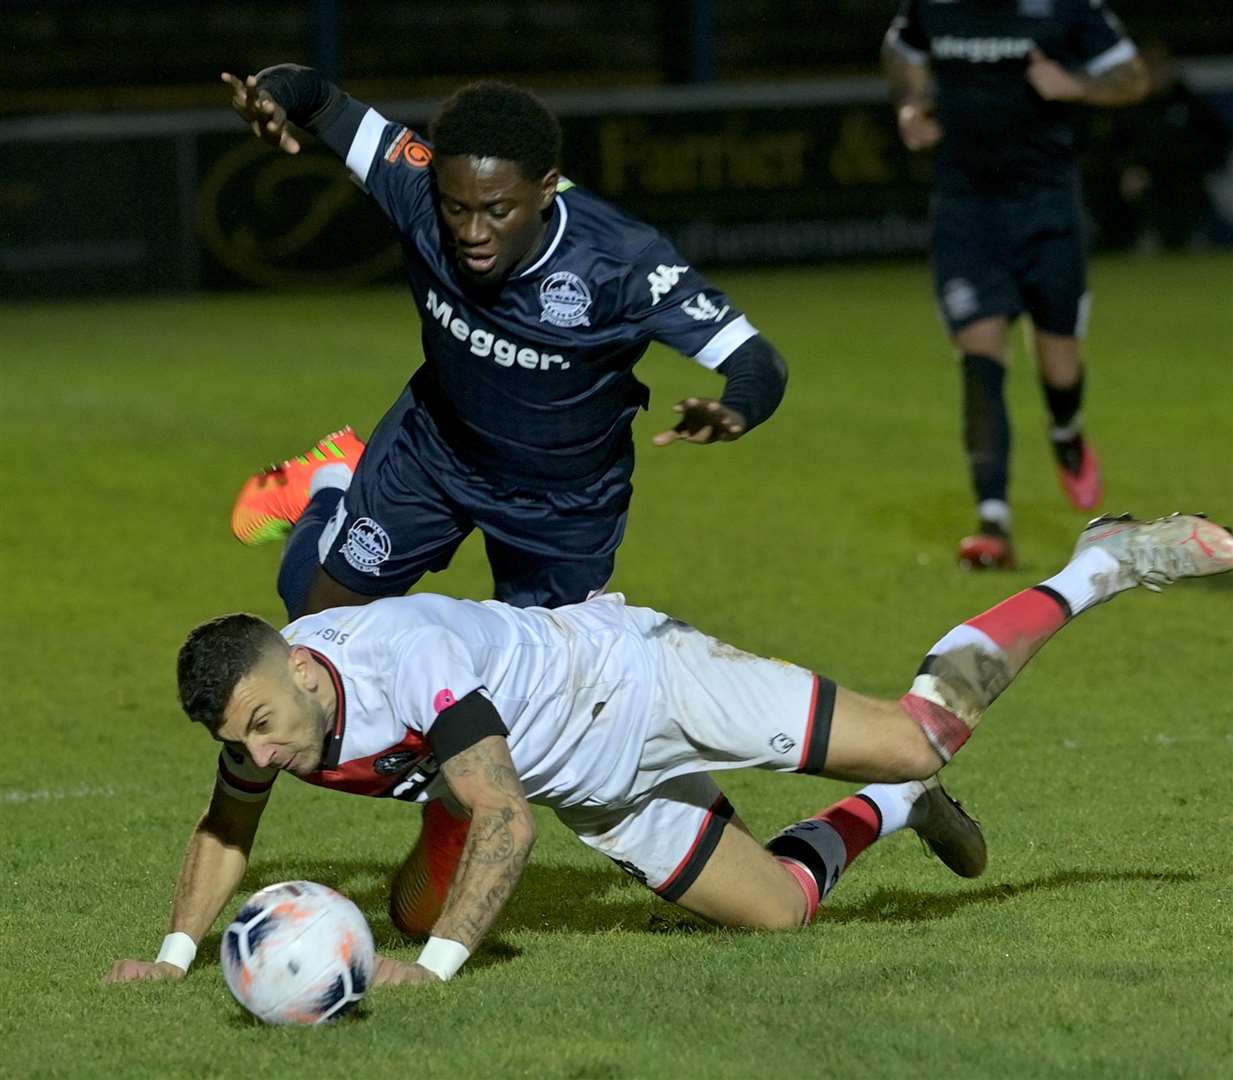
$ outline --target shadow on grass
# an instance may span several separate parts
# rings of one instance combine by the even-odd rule
[[[627,932],[657,934],[726,932],[654,897],[651,893],[615,871],[602,867],[531,865],[497,925],[497,930],[468,964],[470,968],[495,967],[516,959],[521,951],[501,938],[502,932],[525,930],[565,932]],[[1033,893],[1107,882],[1136,881],[1175,886],[1200,880],[1200,875],[1186,872],[1068,870],[1021,882],[1005,882],[935,893],[880,888],[860,904],[822,907],[816,925],[862,922],[922,922],[947,918],[970,906],[999,903]],[[343,891],[362,909],[372,925],[376,948],[381,952],[411,946],[420,939],[406,938],[391,925],[386,909],[388,881],[393,865],[371,860],[303,860],[281,859],[253,864],[243,887],[254,889],[276,881],[298,879],[317,881]],[[207,935],[198,958],[198,967],[218,966],[220,930]]]
[[[1057,872],[1027,881],[997,883],[978,888],[943,893],[879,889],[859,905],[826,907],[821,910],[818,923],[873,922],[920,922],[946,918],[969,906],[1002,902],[1032,893],[1062,889],[1078,885],[1125,881],[1138,881],[1169,885],[1185,884],[1199,880],[1201,876],[1190,872],[1160,872],[1144,870],[1110,871],[1069,870]]]
[[[572,932],[627,930],[660,933],[694,929],[702,925],[686,912],[667,906],[619,872],[600,865],[594,867],[531,865],[499,920],[496,936],[487,938],[480,953],[467,963],[470,968],[498,965],[518,957],[520,951],[500,939],[500,931],[545,930]],[[288,858],[253,862],[240,891],[252,891],[280,880],[314,880],[343,892],[360,907],[370,923],[378,951],[400,948],[420,939],[405,938],[389,921],[387,910],[389,880],[397,865],[396,861]],[[219,946],[224,924],[203,940],[197,966],[216,966],[219,962]]]

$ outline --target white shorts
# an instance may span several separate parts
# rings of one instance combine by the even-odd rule
[[[558,818],[588,846],[611,859],[626,872],[665,899],[675,901],[690,887],[703,869],[717,845],[725,825],[734,811],[712,777],[700,772],[665,781],[637,806],[620,808],[570,807],[556,810]]]
[[[657,658],[656,692],[636,775],[618,798],[608,798],[607,804],[558,807],[557,816],[589,846],[607,856],[666,900],[676,900],[692,885],[711,855],[733,810],[709,772],[754,767],[790,772],[819,773],[824,766],[836,689],[834,682],[795,665],[746,653],[680,622],[648,609],[628,609],[628,617],[640,622]]]
[[[661,621],[649,631],[659,661],[650,718],[630,792],[634,802],[665,781],[684,774],[755,767],[790,772],[820,773],[824,766],[836,690],[835,683],[795,664],[747,653],[680,622],[644,609],[629,609],[633,617],[657,616]]]

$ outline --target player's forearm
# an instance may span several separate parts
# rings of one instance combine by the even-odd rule
[[[186,933],[198,943],[203,938],[240,885],[247,867],[252,841],[252,836],[231,836],[207,815],[198,823],[190,839],[176,884],[169,931]]]
[[[432,937],[456,940],[472,952],[511,897],[520,880],[536,837],[534,820],[528,803],[512,801],[472,808],[471,824],[466,845],[442,912],[432,931]]]
[[[769,418],[781,402],[785,392],[788,374],[786,362],[773,346],[760,334],[741,344],[717,369],[727,380],[721,400],[722,404],[740,413],[744,417],[746,432]]]
[[[911,61],[891,44],[884,44],[882,51],[882,60],[883,68],[890,86],[892,100],[897,109],[905,104],[928,105],[931,101],[930,76],[928,64]]]
[[[1102,107],[1116,107],[1132,105],[1142,101],[1147,95],[1150,86],[1147,71],[1141,58],[1136,57],[1097,75],[1088,75],[1079,77],[1083,87],[1082,103]]]

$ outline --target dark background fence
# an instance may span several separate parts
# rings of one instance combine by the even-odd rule
[[[466,78],[498,73],[540,88],[564,121],[568,175],[667,231],[689,259],[704,263],[778,263],[919,253],[925,246],[930,163],[900,147],[876,58],[894,0],[831,2],[691,0],[586,4],[503,0],[345,0],[258,5],[160,0],[86,5],[73,0],[4,0],[0,10],[0,254],[0,296],[15,297],[249,285],[355,284],[396,278],[400,259],[386,224],[332,156],[316,148],[292,159],[253,141],[230,113],[216,74],[225,67],[244,73],[279,60],[316,62],[391,117],[422,127],[442,95]],[[1143,107],[1091,113],[1084,164],[1096,243],[1105,248],[1186,247],[1229,243],[1233,219],[1233,19],[1217,4],[1178,0],[1167,7],[1135,1],[1115,5],[1152,61],[1157,92]]]

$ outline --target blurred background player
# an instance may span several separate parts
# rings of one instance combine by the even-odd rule
[[[407,592],[426,571],[443,570],[473,527],[483,532],[497,599],[518,606],[557,607],[602,592],[611,577],[632,493],[632,419],[650,396],[631,370],[655,339],[727,378],[722,399],[690,398],[676,405],[679,424],[655,437],[655,443],[731,441],[766,419],[782,400],[786,363],[731,302],[690,267],[662,235],[561,177],[561,133],[557,120],[530,91],[495,82],[470,84],[445,102],[431,125],[432,143],[347,95],[310,68],[281,64],[243,80],[225,73],[235,110],[261,139],[292,154],[300,148],[291,124],[316,134],[370,193],[400,233],[411,290],[421,319],[424,361],[365,446],[349,428],[328,437],[307,454],[253,477],[241,492],[231,519],[236,536],[247,544],[288,536],[277,587],[291,617]],[[437,802],[426,807],[423,834],[440,891],[450,880],[466,827]]]
[[[223,744],[212,802],[190,839],[174,894],[170,931],[157,961],[118,960],[108,981],[180,977],[241,880],[270,788],[283,770],[317,786],[362,795],[416,801],[448,792],[474,816],[461,861],[417,964],[385,959],[376,981],[420,983],[450,978],[474,951],[517,887],[537,832],[529,801],[550,807],[569,829],[656,894],[722,926],[784,930],[808,924],[852,861],[878,839],[906,827],[915,829],[953,872],[975,878],[986,868],[986,846],[979,828],[941,789],[934,775],[965,745],[987,710],[1042,646],[1072,619],[1123,591],[1233,570],[1233,534],[1200,516],[1177,515],[1148,522],[1103,517],[1088,524],[1062,571],[950,630],[930,649],[907,693],[897,701],[865,697],[797,665],[744,653],[656,610],[626,606],[618,593],[550,613],[424,594],[306,616],[280,632],[255,616],[235,613],[201,624],[189,634],[176,663],[184,711]],[[744,826],[709,773],[749,767],[876,782],[812,817],[791,824],[763,847]],[[390,900],[394,924],[406,930],[396,889]]]
[[[1090,301],[1086,280],[1087,245],[1075,156],[1073,105],[1119,106],[1141,101],[1147,89],[1146,74],[1135,47],[1102,0],[905,0],[886,36],[883,53],[903,142],[913,152],[938,146],[932,219],[931,256],[937,301],[962,362],[964,436],[978,508],[979,530],[959,542],[958,559],[968,567],[1010,568],[1015,564],[1008,496],[1011,436],[1004,389],[1009,324],[1023,312],[1031,317],[1035,355],[1050,422],[1049,435],[1063,488],[1076,509],[1096,508],[1103,495],[1100,462],[1082,427],[1084,372],[1080,352]]]

